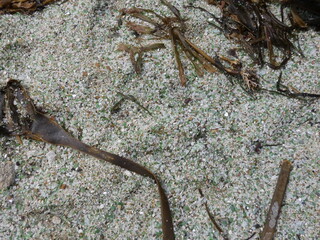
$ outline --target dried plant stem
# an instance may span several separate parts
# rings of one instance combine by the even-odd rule
[[[220,226],[215,219],[214,215],[211,213],[209,208],[207,202],[204,202],[205,207],[208,215],[211,221],[215,227],[223,237],[224,240],[228,240],[228,238],[223,230]],[[199,188],[198,190],[200,194],[201,197],[204,198],[204,195],[201,189]]]
[[[287,160],[284,160],[282,164],[277,183],[273,196],[267,216],[265,224],[263,230],[261,234],[261,239],[264,240],[272,240],[276,231],[277,222],[279,218],[283,200],[284,198],[292,166],[291,162]]]

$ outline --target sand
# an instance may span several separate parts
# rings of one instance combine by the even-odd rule
[[[0,83],[3,87],[9,78],[21,80],[39,107],[55,118],[66,130],[86,143],[134,160],[154,171],[162,180],[167,191],[172,209],[176,235],[177,239],[221,239],[206,213],[203,203],[205,200],[230,239],[244,239],[253,233],[260,231],[266,216],[282,161],[287,159],[293,162],[293,169],[275,239],[320,239],[316,225],[320,222],[319,212],[320,128],[319,101],[308,102],[265,93],[256,94],[254,99],[247,95],[237,84],[233,84],[222,74],[206,74],[201,78],[197,77],[192,66],[187,67],[188,82],[186,87],[180,86],[178,75],[169,41],[164,41],[166,48],[146,54],[142,76],[136,75],[126,53],[116,50],[120,43],[138,44],[133,34],[124,25],[117,29],[118,9],[135,6],[154,9],[162,13],[169,13],[158,1],[113,0],[109,1],[91,0],[71,0],[61,4],[54,4],[43,10],[32,15],[0,15]],[[8,189],[0,191],[0,239],[161,239],[161,222],[158,195],[154,184],[146,179],[70,149],[24,139],[22,146],[14,139],[0,138],[0,162],[11,161],[15,163],[15,184]],[[297,33],[305,58],[295,54],[283,72],[283,82],[305,92],[320,93],[320,38],[318,33],[310,30]],[[212,56],[216,53],[225,54],[228,49],[237,46],[206,22],[207,17],[199,11],[182,8],[188,1],[170,1],[182,11],[183,16],[189,17],[187,36]],[[266,67],[255,69],[262,78],[263,87],[274,89],[279,72]],[[151,112],[152,116],[131,101],[125,101],[118,113],[110,114],[111,107],[120,99],[118,92],[133,96]],[[254,151],[256,141],[277,146],[263,147],[259,154]],[[189,1],[217,13],[215,7],[207,7],[203,1]],[[250,59],[244,52],[240,52],[240,58],[250,66]],[[206,198],[200,198],[197,188],[202,188]]]

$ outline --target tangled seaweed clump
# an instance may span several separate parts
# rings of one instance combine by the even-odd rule
[[[151,35],[158,39],[170,40],[173,52],[179,72],[179,78],[182,86],[186,86],[187,80],[185,73],[184,67],[181,60],[181,51],[192,64],[198,76],[201,77],[204,75],[204,71],[211,73],[215,73],[219,71],[229,76],[235,77],[243,88],[250,93],[260,90],[260,82],[259,78],[252,69],[244,69],[241,62],[237,59],[233,59],[217,54],[213,58],[185,36],[185,32],[187,31],[186,20],[182,16],[179,10],[168,2],[163,0],[160,1],[172,12],[173,16],[163,16],[150,9],[136,8],[121,9],[121,17],[127,15],[153,26],[154,27],[130,21],[126,23],[127,27],[138,35]],[[130,53],[130,58],[135,70],[138,74],[141,73],[142,59],[141,55],[142,49],[156,49],[163,48],[163,45],[160,43],[140,48],[123,44],[119,45],[119,49]],[[138,53],[138,58],[133,57]]]
[[[217,6],[220,10],[222,16],[219,18],[209,13],[218,24],[218,28],[230,39],[234,40],[240,44],[256,63],[260,65],[267,63],[271,68],[276,69],[283,68],[291,57],[293,51],[303,54],[292,42],[291,39],[293,35],[293,28],[285,24],[274,15],[265,1],[227,0],[229,1],[218,0],[220,1],[210,1],[207,3]],[[263,50],[267,49],[268,61]],[[203,10],[207,12],[204,8]]]

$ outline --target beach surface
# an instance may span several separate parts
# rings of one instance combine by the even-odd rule
[[[210,221],[204,206],[205,201],[221,226],[231,239],[244,239],[261,230],[270,204],[282,161],[286,159],[294,163],[275,239],[319,239],[320,199],[320,101],[303,101],[263,92],[250,96],[222,73],[207,73],[200,78],[184,56],[183,60],[188,80],[186,87],[181,86],[170,41],[147,39],[141,42],[125,25],[118,26],[117,17],[121,8],[144,7],[170,16],[169,10],[157,1],[145,0],[71,0],[50,5],[43,10],[30,15],[17,14],[0,16],[0,85],[4,86],[10,78],[20,80],[40,109],[56,119],[67,131],[85,143],[136,161],[150,169],[161,179],[169,197],[177,239],[199,240],[223,239]],[[15,171],[15,183],[7,189],[0,190],[0,239],[162,239],[159,197],[154,182],[71,149],[22,138],[22,144],[15,139],[1,137],[0,142],[0,163],[13,162]],[[283,83],[304,92],[320,93],[320,35],[312,30],[296,33],[305,58],[295,53],[282,72]],[[211,56],[218,54],[226,55],[229,49],[239,47],[206,21],[210,18],[198,10],[183,7],[191,2],[220,16],[218,10],[202,1],[172,0],[171,3],[181,10],[182,16],[188,18],[186,36]],[[145,53],[141,76],[135,73],[127,53],[117,50],[120,43],[143,45],[162,41],[167,48]],[[254,65],[246,53],[239,50],[239,59],[248,67],[256,69],[264,88],[274,90],[280,71]],[[126,99],[115,114],[110,110],[121,98],[121,94],[133,96],[141,106]],[[200,197],[199,188],[203,191],[205,198]]]

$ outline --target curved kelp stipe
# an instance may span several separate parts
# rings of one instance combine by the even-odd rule
[[[123,157],[97,149],[81,142],[73,137],[68,133],[54,120],[48,117],[37,110],[27,92],[17,80],[11,80],[6,84],[8,85],[0,89],[0,133],[1,133],[13,136],[23,136],[37,140],[42,141],[56,145],[60,145],[69,147],[110,163],[145,177],[153,179],[158,187],[158,191],[160,196],[163,234],[163,239],[168,240],[175,239],[172,218],[168,199],[159,179],[154,173],[141,165],[133,161]]]

